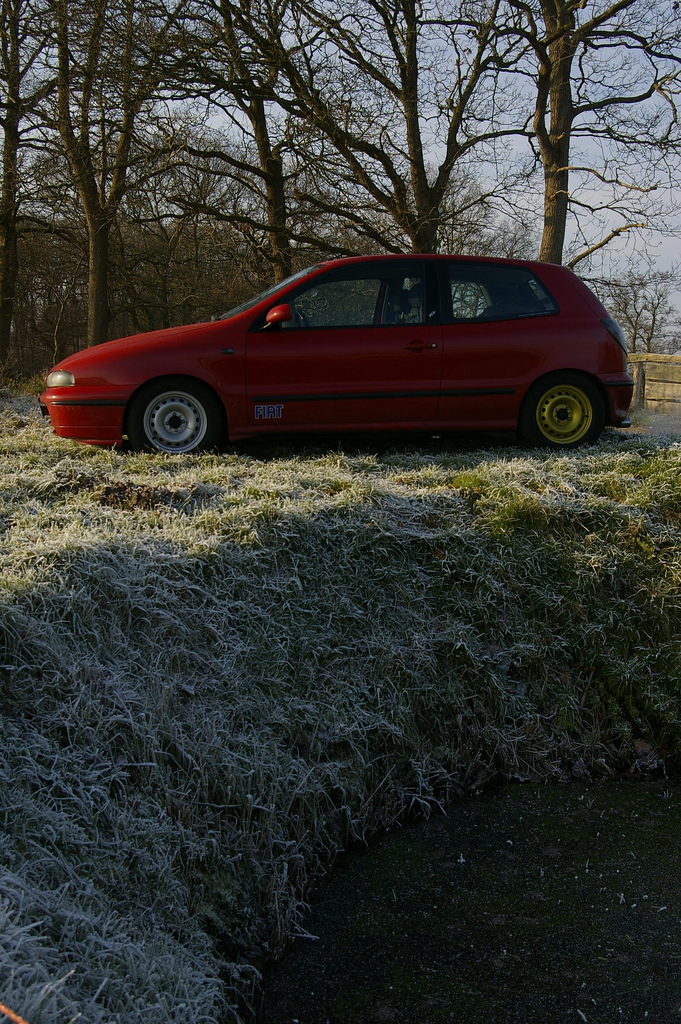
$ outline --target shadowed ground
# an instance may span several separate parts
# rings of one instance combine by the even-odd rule
[[[304,924],[319,941],[300,938],[267,976],[260,1024],[356,1024],[393,1021],[405,1024],[500,1022],[507,1024],[569,1022],[595,1024],[667,1024],[681,1018],[679,806],[681,795],[678,786],[621,781],[591,785],[516,785],[451,806],[447,815],[385,833],[371,849],[347,854],[317,893]]]

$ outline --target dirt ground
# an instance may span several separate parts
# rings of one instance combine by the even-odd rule
[[[620,430],[622,434],[642,433],[647,434],[677,436],[681,434],[681,406],[677,414],[665,413],[660,413],[650,409],[640,409],[631,411],[632,427]]]
[[[289,953],[266,973],[259,1024],[373,1024],[377,1022],[472,1024],[670,1024],[681,1019],[681,820],[681,788],[664,780],[644,783],[625,780],[594,784],[508,785],[495,792],[468,799],[429,819],[385,832],[369,847],[348,851],[314,893],[304,927],[317,938],[296,938]]]

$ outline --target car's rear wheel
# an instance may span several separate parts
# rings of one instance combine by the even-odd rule
[[[605,424],[605,405],[597,385],[585,376],[567,371],[542,379],[531,386],[524,399],[519,418],[518,427],[519,436],[524,443],[534,447],[547,447],[564,450],[595,442],[601,434]]]
[[[142,389],[132,400],[127,417],[127,430],[130,443],[135,450],[153,450],[166,453],[181,454],[210,450],[218,445],[224,434],[225,422],[224,412],[218,399],[208,387],[196,381],[179,378],[168,378],[153,383]]]

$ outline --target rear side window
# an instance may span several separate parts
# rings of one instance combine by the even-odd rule
[[[446,322],[473,322],[510,319],[554,314],[558,312],[557,304],[545,287],[531,271],[523,267],[481,263],[459,263],[452,261],[447,264],[444,318]]]

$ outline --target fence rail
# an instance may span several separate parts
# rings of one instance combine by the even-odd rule
[[[631,371],[634,379],[634,391],[631,408],[650,409],[664,413],[681,414],[681,355],[667,355],[644,353],[635,353],[628,356]]]

